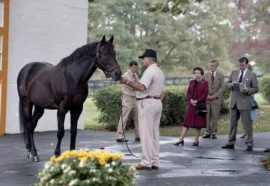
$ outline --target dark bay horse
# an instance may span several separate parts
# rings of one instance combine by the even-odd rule
[[[64,58],[55,66],[51,64],[43,62],[32,62],[23,67],[18,76],[17,81],[17,85],[19,97],[19,110],[21,131],[23,132],[25,144],[28,151],[28,158],[32,158],[35,161],[39,161],[33,135],[38,121],[44,113],[44,109],[57,109],[58,129],[57,136],[58,140],[55,152],[55,156],[59,156],[61,152],[60,149],[62,139],[65,133],[64,126],[65,115],[69,110],[71,115],[71,131],[70,150],[76,149],[75,148],[77,129],[77,122],[83,109],[83,104],[88,95],[88,81],[98,67],[105,73],[106,77],[112,77],[112,79],[116,81],[120,79],[122,73],[116,59],[116,55],[113,44],[113,35],[107,42],[104,35],[100,42],[94,42],[83,46],[77,49],[69,56]]]

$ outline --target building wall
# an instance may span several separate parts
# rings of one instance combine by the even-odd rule
[[[17,76],[22,67],[28,63],[36,61],[47,62],[53,64],[57,64],[63,58],[69,55],[77,48],[87,43],[87,31],[88,9],[88,0],[11,0],[10,3],[9,52],[8,74],[7,107],[6,133],[19,133],[18,105],[19,101],[18,97],[16,84]],[[45,111],[44,115],[39,121],[36,131],[57,130],[57,124],[56,111],[46,110]],[[70,115],[67,113],[65,123],[65,129],[70,129]],[[82,114],[79,120],[78,128],[83,129],[84,119],[84,114]]]

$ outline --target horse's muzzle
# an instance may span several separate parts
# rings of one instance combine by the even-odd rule
[[[111,72],[111,76],[114,81],[116,81],[120,80],[121,76],[122,76],[122,72],[119,66],[118,68],[116,68]]]

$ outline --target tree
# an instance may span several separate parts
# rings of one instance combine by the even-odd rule
[[[152,48],[158,51],[158,63],[167,75],[190,75],[194,66],[208,67],[209,60],[216,59],[222,63],[221,67],[225,70],[229,71],[229,60],[227,52],[228,44],[227,40],[232,36],[231,27],[230,23],[236,8],[229,7],[230,0],[226,0],[219,2],[212,0],[204,1],[199,4],[195,4],[190,12],[184,16],[182,15],[163,14],[158,12],[148,13],[148,8],[142,0],[113,0],[107,1],[89,3],[89,8],[88,41],[98,40],[103,35],[115,35],[115,44],[118,61],[122,67],[128,68],[128,62],[135,59],[147,48]]]
[[[185,0],[161,0],[163,1],[158,3],[152,4],[152,2],[147,2],[146,4],[148,7],[149,12],[154,12],[159,11],[163,13],[165,13],[169,12],[174,15],[186,14],[187,12],[191,10],[192,5],[195,3],[199,3],[203,1],[204,0],[197,0],[193,1]]]
[[[246,55],[251,60],[256,62],[256,66],[264,73],[270,73],[270,21],[269,16],[270,18],[270,10],[269,6],[270,2],[269,0],[265,0],[263,1],[244,1],[239,5],[238,3],[238,11],[239,19],[234,22],[234,32],[237,34],[232,39],[230,43],[229,54],[230,52],[230,57],[236,59],[240,56]]]

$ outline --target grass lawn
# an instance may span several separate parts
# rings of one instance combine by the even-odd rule
[[[260,94],[256,94],[255,97],[256,101],[258,102],[259,108],[257,111],[257,120],[253,122],[253,126],[254,132],[259,132],[270,131],[270,104],[265,100],[263,98]],[[99,112],[94,104],[92,100],[92,98],[88,98],[85,103],[85,129],[88,130],[104,130],[104,127],[105,128],[103,124],[98,123],[96,118],[99,116]],[[219,121],[218,131],[218,135],[228,135],[229,133],[229,125],[230,127],[229,118],[229,114],[225,114],[227,115],[222,115]],[[181,127],[179,126],[169,126],[167,127],[161,127],[160,130],[160,135],[167,136],[178,136],[180,135]],[[195,130],[190,129],[192,130],[189,130],[187,135],[189,136],[193,136],[195,134]],[[238,129],[238,133],[242,133],[242,126],[241,122],[239,122]],[[127,133],[132,133],[135,131],[131,130],[128,130]],[[201,134],[203,134],[205,130],[202,130]]]

